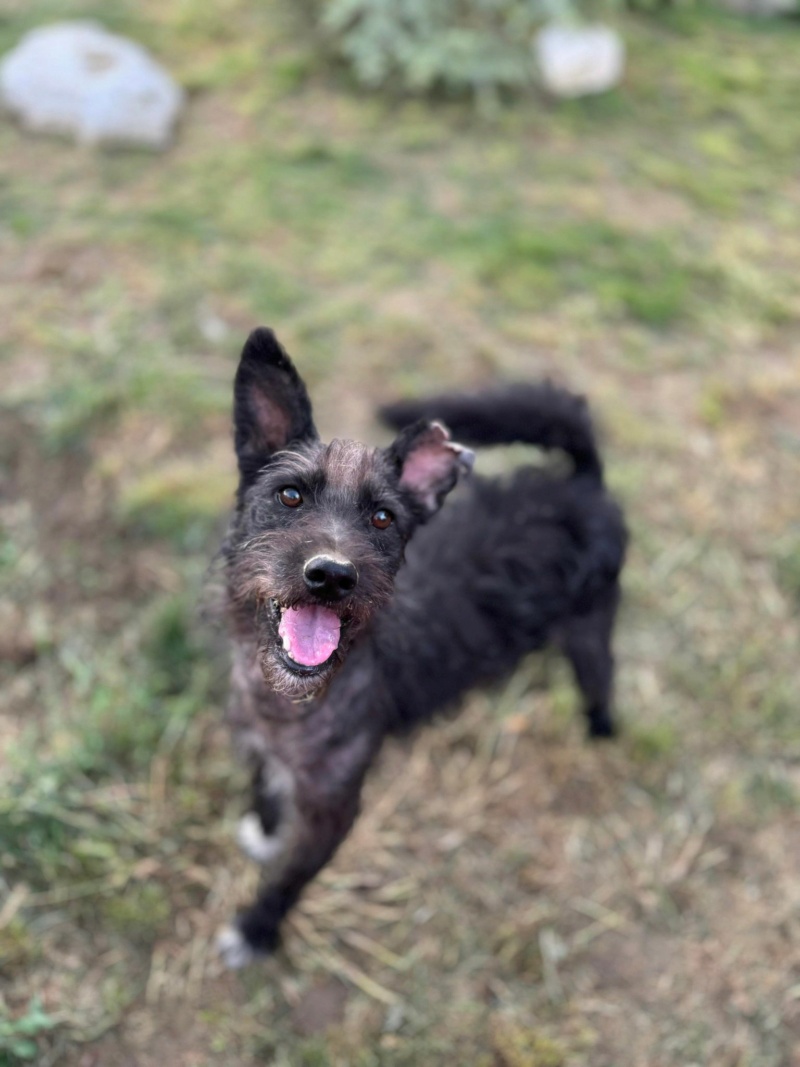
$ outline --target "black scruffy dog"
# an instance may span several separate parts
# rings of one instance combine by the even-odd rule
[[[584,698],[590,736],[607,737],[615,732],[610,705],[613,665],[610,646],[626,540],[621,511],[607,493],[585,401],[549,384],[519,385],[489,395],[402,402],[382,410],[382,418],[401,432],[385,450],[343,440],[320,441],[305,386],[271,330],[258,329],[245,344],[234,385],[235,444],[240,474],[235,516],[224,550],[233,647],[230,723],[253,772],[253,808],[240,822],[238,836],[243,849],[266,868],[259,898],[219,938],[219,948],[230,967],[277,947],[281,922],[306,885],[330,859],[357,817],[362,781],[385,736],[422,724],[474,686],[507,675],[524,654],[556,641],[569,658]],[[473,454],[451,440],[445,425],[467,444],[486,445],[519,442],[563,450],[573,460],[571,476],[527,466],[502,479],[471,478],[440,513],[444,499],[472,466]]]

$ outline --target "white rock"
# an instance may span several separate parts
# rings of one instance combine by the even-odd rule
[[[568,27],[560,25],[550,25],[541,30],[534,39],[534,49],[545,88],[554,95],[567,98],[604,92],[617,85],[623,76],[625,54],[622,39],[612,30],[603,26]]]
[[[88,21],[54,23],[28,33],[0,64],[0,104],[17,116],[25,128],[33,131],[73,135],[79,142],[92,145],[109,143],[164,148],[170,143],[173,127],[183,102],[183,92],[168,74],[139,44],[107,32],[100,24]]]

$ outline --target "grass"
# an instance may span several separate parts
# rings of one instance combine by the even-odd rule
[[[594,300],[601,315],[621,315],[654,327],[666,326],[687,316],[692,299],[699,303],[715,297],[712,272],[692,263],[680,264],[668,239],[630,234],[601,221],[564,222],[539,229],[535,224],[526,229],[524,221],[509,212],[505,217],[485,220],[483,231],[467,236],[458,258],[474,256],[481,281],[490,286],[495,300],[499,297],[518,309],[544,308],[578,293]]]
[[[33,0],[0,13],[2,48],[48,17],[92,16],[147,43],[191,91],[189,109],[170,153],[89,153],[0,124],[0,404],[0,1063],[358,1065],[462,1064],[502,1067],[740,1064],[781,1067],[796,1057],[800,1020],[792,954],[796,928],[792,889],[798,848],[799,424],[796,149],[800,131],[797,23],[742,20],[699,7],[620,18],[630,57],[625,84],[608,97],[555,105],[530,96],[487,120],[460,103],[364,97],[320,61],[298,9],[248,0],[80,3]],[[228,412],[237,347],[257,322],[275,325],[310,383],[322,431],[378,439],[372,407],[395,393],[551,375],[589,394],[603,428],[609,480],[624,503],[634,532],[618,639],[618,701],[626,732],[618,744],[594,749],[582,742],[572,681],[556,656],[534,659],[502,688],[470,698],[460,716],[381,756],[355,833],[294,916],[280,957],[235,977],[220,972],[212,938],[255,882],[231,841],[245,786],[224,732],[225,643],[214,622],[215,553],[234,488]],[[486,471],[506,462],[495,455],[479,458]]]

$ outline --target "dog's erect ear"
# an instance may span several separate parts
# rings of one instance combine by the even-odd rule
[[[422,519],[429,517],[439,509],[445,497],[456,485],[459,475],[470,471],[474,461],[474,453],[451,441],[447,430],[441,423],[422,420],[402,431],[395,441],[386,451],[387,457],[399,476],[399,486],[409,492]]]
[[[235,446],[243,489],[249,484],[273,453],[286,448],[291,442],[317,438],[317,433],[313,422],[311,406],[306,389],[289,357],[270,329],[261,327],[251,333],[244,346],[234,381],[234,416]]]

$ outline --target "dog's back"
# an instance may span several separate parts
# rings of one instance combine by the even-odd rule
[[[614,732],[610,708],[612,665],[610,640],[627,537],[620,510],[603,486],[602,466],[588,408],[583,399],[548,383],[536,385],[521,384],[478,395],[452,395],[417,401],[403,401],[381,409],[382,419],[395,427],[420,418],[440,418],[460,441],[473,446],[523,442],[566,452],[573,462],[569,476],[541,467],[523,466],[505,478],[474,478],[409,545],[406,565],[397,576],[394,606],[379,622],[375,642],[397,709],[396,728],[405,729],[425,719],[479,682],[503,677],[527,653],[557,640],[569,657],[585,697],[590,734],[604,737]]]

